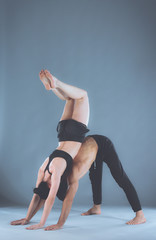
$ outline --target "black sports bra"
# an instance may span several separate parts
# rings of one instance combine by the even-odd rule
[[[44,171],[45,173],[46,169],[51,176],[52,174],[49,170],[49,166],[52,160],[57,157],[61,157],[61,158],[65,159],[65,160],[67,164],[67,166],[62,176],[63,177],[65,176],[68,171],[69,173],[69,171],[71,168],[73,160],[71,156],[66,152],[65,151],[56,149],[56,150],[53,151],[51,155],[50,153],[49,160],[49,161]]]

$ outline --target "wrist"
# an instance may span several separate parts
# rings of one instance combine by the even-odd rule
[[[45,223],[41,222],[38,224],[42,227],[43,227]]]
[[[58,225],[61,227],[64,225],[64,222],[60,221],[58,221],[57,224]]]

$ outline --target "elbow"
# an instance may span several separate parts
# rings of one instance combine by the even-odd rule
[[[74,182],[71,186],[73,190],[73,192],[75,192],[76,193],[78,189],[79,184],[78,181],[76,182]]]
[[[73,186],[72,190],[73,188],[73,192],[75,195],[78,189],[78,186]]]

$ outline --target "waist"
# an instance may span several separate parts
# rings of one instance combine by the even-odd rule
[[[72,159],[73,157],[74,159],[77,154],[81,146],[81,143],[80,142],[68,141],[63,141],[59,142],[59,144],[57,148],[58,150],[62,150],[66,152],[71,155]]]
[[[85,137],[85,135],[89,130],[86,125],[73,119],[69,119],[67,120],[63,120],[58,123],[57,129],[59,142],[70,141],[82,143]]]

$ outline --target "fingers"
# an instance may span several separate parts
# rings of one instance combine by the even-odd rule
[[[9,224],[14,225],[18,225],[20,224],[15,221],[13,221]]]
[[[25,225],[29,223],[28,221],[25,221],[21,223],[21,225]]]
[[[49,226],[44,229],[45,231],[54,230],[55,229],[55,225],[51,225],[53,226]]]
[[[34,225],[28,227],[25,229],[30,230],[34,230],[38,228]]]
[[[29,230],[33,230],[34,229],[33,226],[29,226],[31,227],[28,227],[25,229]]]
[[[26,228],[28,230],[33,230],[40,229],[44,226],[42,225],[39,223],[40,224],[32,225]]]
[[[22,220],[15,220],[17,221],[13,221],[9,224],[14,225],[20,225],[22,222]]]
[[[47,231],[53,230],[57,230],[61,228],[61,226],[60,226],[56,224],[57,225],[52,225],[45,228],[44,230]]]

